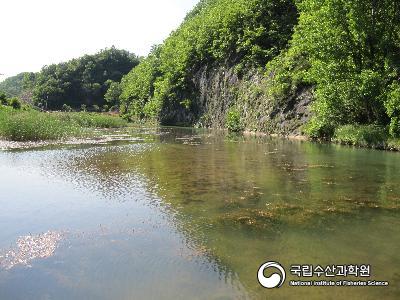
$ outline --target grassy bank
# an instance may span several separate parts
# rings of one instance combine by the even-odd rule
[[[127,125],[127,121],[119,117],[120,116],[99,113],[79,112],[72,112],[68,113],[51,113],[63,122],[70,124],[75,124],[81,127],[88,128],[114,128],[123,127]]]
[[[33,110],[15,110],[4,106],[0,108],[0,138],[15,141],[30,141],[55,140],[75,136],[83,136],[85,128],[107,128],[122,127],[127,125],[126,121],[118,117],[104,114],[89,113],[85,112],[69,113],[54,112],[52,113],[40,112]]]
[[[378,149],[393,150],[400,151],[400,139],[395,139],[390,137],[389,131],[387,127],[378,126],[374,125],[345,125],[337,128],[334,135],[332,141],[344,145],[349,145],[358,147],[362,147]]]

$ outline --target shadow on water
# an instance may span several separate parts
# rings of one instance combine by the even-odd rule
[[[31,175],[43,178],[53,185],[59,183],[73,200],[66,200],[75,213],[62,215],[66,205],[46,200],[46,206],[56,214],[40,221],[45,229],[57,219],[58,226],[68,227],[73,237],[66,246],[60,248],[61,265],[41,267],[59,280],[56,286],[64,287],[48,293],[53,296],[65,292],[69,295],[99,297],[105,286],[89,282],[95,272],[103,274],[98,282],[108,282],[115,298],[128,298],[134,294],[139,298],[162,296],[166,297],[233,298],[288,298],[309,299],[332,298],[399,299],[400,291],[398,286],[400,259],[400,226],[399,213],[400,203],[399,170],[400,156],[396,153],[381,152],[265,137],[226,136],[222,133],[203,130],[172,128],[161,128],[157,132],[142,131],[137,134],[147,142],[115,142],[102,145],[7,153],[4,159],[6,171],[30,166],[33,170]],[[269,260],[278,261],[287,267],[293,264],[370,264],[372,268],[372,279],[389,281],[393,284],[386,288],[368,287],[334,288],[330,287],[300,288],[285,286],[278,290],[263,290],[255,279],[258,266]],[[4,222],[11,230],[9,241],[19,231],[14,219]],[[0,286],[14,281],[14,288],[19,283],[0,273]],[[64,273],[75,274],[84,271],[78,276],[84,283],[78,285]],[[107,264],[96,264],[96,256],[103,259],[111,253],[112,260]],[[164,291],[153,286],[153,278],[158,278]],[[79,238],[82,228],[90,231],[85,233],[91,240]],[[93,229],[93,224],[107,223],[108,231],[101,227]],[[70,266],[80,256],[79,267]],[[55,192],[53,196],[61,198],[62,189]],[[17,277],[26,278],[26,271],[21,271]],[[20,201],[27,201],[28,190]],[[42,273],[43,281],[50,280]],[[30,190],[35,195],[34,184]],[[9,210],[19,212],[22,208]]]

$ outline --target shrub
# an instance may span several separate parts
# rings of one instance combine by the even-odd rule
[[[400,151],[400,139],[398,138],[390,138],[388,142],[388,144],[387,148],[391,150],[395,150]]]
[[[92,107],[94,112],[99,112],[100,111],[100,107],[97,105],[93,105]]]
[[[391,120],[390,127],[389,131],[392,137],[400,137],[400,117],[392,117]]]
[[[339,127],[335,130],[335,134],[333,140],[338,143],[357,146],[377,148],[385,148],[387,143],[388,135],[387,129],[383,127],[374,125],[346,125]]]
[[[9,105],[15,109],[21,109],[22,105],[21,101],[17,98],[12,98],[8,100],[9,104]]]
[[[67,112],[72,112],[72,107],[66,104],[63,104],[62,109],[62,111]]]
[[[84,104],[82,104],[81,107],[81,111],[86,112],[87,110],[87,106]]]
[[[323,140],[330,140],[334,134],[335,130],[333,126],[325,122],[319,118],[315,117],[311,119],[309,123],[304,126],[304,131],[311,139],[318,140],[322,139]]]
[[[0,91],[0,104],[3,105],[8,105],[8,103],[7,96],[4,92]]]
[[[243,127],[241,123],[240,115],[239,111],[236,108],[232,108],[227,112],[226,117],[226,126],[229,131],[234,132],[238,132],[243,131]]]
[[[389,130],[392,137],[400,137],[400,84],[398,83],[393,83],[390,88],[390,92],[387,100],[385,104],[386,110],[388,115],[391,119],[390,125],[390,129]]]
[[[117,112],[119,108],[118,107],[117,105],[113,105],[115,106],[111,106],[109,110],[111,112]]]

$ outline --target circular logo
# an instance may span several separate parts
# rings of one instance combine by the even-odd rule
[[[275,262],[267,262],[260,266],[259,270],[258,271],[258,280],[260,284],[264,287],[269,289],[276,288],[280,288],[284,282],[286,277],[286,274],[284,269],[279,263]],[[264,272],[266,269],[270,269],[272,268],[276,270],[281,274],[275,273],[273,274],[269,277],[264,276]]]

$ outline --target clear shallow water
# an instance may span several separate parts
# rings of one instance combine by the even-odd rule
[[[142,130],[131,133],[136,138],[89,145],[47,145],[40,148],[0,152],[0,299],[235,299],[239,298],[270,299],[360,299],[398,299],[400,295],[400,154],[259,137],[230,137],[214,132],[185,129],[161,129],[156,131]],[[289,287],[287,281],[281,289],[265,290],[257,282],[256,274],[260,264],[271,260],[278,261],[286,267],[292,264],[371,264],[372,279],[390,281],[390,287]],[[19,237],[27,237],[39,251],[18,250]],[[48,232],[61,237],[60,239],[42,238]],[[4,257],[14,251],[9,259]]]

